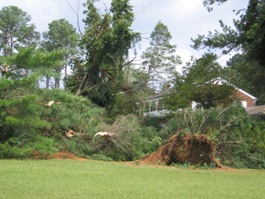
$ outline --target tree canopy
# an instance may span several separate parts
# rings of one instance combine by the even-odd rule
[[[35,29],[35,25],[29,23],[31,19],[31,17],[25,12],[19,8],[15,6],[6,6],[8,7],[3,7],[0,11],[0,51],[1,55],[5,57],[12,55],[18,48],[31,45],[36,43],[40,39],[40,35]]]
[[[176,50],[176,45],[171,45],[170,41],[172,37],[166,25],[159,21],[156,25],[154,29],[151,34],[150,45],[143,53],[141,57],[143,60],[142,67],[144,71],[145,71],[149,78],[145,84],[160,92],[165,84],[172,84],[175,76],[176,70],[177,65],[181,63],[180,57],[175,54]]]
[[[175,110],[181,108],[190,107],[192,104],[192,102],[196,102],[200,106],[207,109],[214,107],[223,106],[227,106],[231,104],[235,100],[233,97],[233,88],[228,85],[219,85],[215,82],[218,78],[222,77],[223,70],[221,66],[217,61],[217,56],[213,54],[205,54],[201,58],[192,60],[183,69],[182,74],[178,74],[176,78],[175,87],[175,92],[170,95],[165,99],[165,103],[170,110]]]
[[[250,0],[246,9],[237,8],[235,12],[239,19],[234,20],[234,27],[227,26],[221,20],[220,25],[223,31],[209,31],[209,35],[198,35],[197,39],[192,39],[194,48],[198,50],[202,48],[207,48],[208,50],[221,49],[223,54],[227,54],[232,52],[236,52],[236,54],[228,63],[227,72],[226,77],[236,85],[240,86],[258,97],[258,103],[262,104],[265,102],[264,95],[263,82],[260,78],[264,78],[265,68],[265,36],[264,32],[265,16],[265,4],[264,0]],[[224,3],[229,0],[205,0],[203,5],[207,6],[210,11],[212,11],[212,5]]]
[[[220,25],[222,29],[222,33],[216,30],[214,32],[210,31],[208,36],[203,35],[199,35],[197,39],[193,39],[193,47],[198,50],[201,47],[207,47],[211,49],[218,48],[223,49],[223,53],[227,54],[233,50],[240,50],[247,55],[248,59],[255,61],[259,64],[265,67],[265,53],[264,55],[265,37],[264,30],[265,18],[264,14],[265,10],[265,2],[262,0],[249,0],[248,6],[246,10],[239,9],[236,13],[240,18],[234,21],[234,28],[230,27],[226,25],[220,20]],[[209,6],[215,3],[223,3],[228,0],[205,0],[203,5]]]
[[[58,50],[63,51],[63,55],[64,59],[61,66],[55,66],[53,67],[55,71],[55,88],[59,88],[60,86],[60,79],[62,69],[65,68],[65,77],[67,74],[67,68],[69,60],[77,53],[77,48],[79,40],[79,36],[71,23],[65,19],[58,19],[60,20],[55,20],[50,23],[49,24],[49,29],[48,31],[43,33],[43,38],[42,45],[46,50],[50,52],[56,50]],[[47,82],[46,82],[48,89],[49,87],[49,80],[50,78],[47,74],[46,79],[47,77]]]
[[[115,101],[115,93],[122,91],[123,73],[123,69],[126,64],[126,60],[130,50],[139,39],[139,33],[133,32],[130,27],[131,27],[134,19],[133,14],[132,7],[127,0],[120,1],[116,0],[112,0],[110,11],[103,14],[96,8],[93,0],[87,0],[85,5],[87,9],[83,12],[86,14],[85,23],[86,27],[82,42],[84,45],[86,57],[82,62],[78,61],[73,69],[74,71],[74,75],[70,81],[70,85],[77,95],[82,95],[86,96],[98,105],[104,106],[108,106]]]

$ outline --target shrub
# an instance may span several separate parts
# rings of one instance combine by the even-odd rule
[[[31,85],[35,83],[36,79],[32,77],[28,78],[23,78],[22,80],[0,79],[0,94],[1,92],[0,101],[0,133],[0,142],[3,143],[10,138],[14,137],[18,137],[22,134],[29,134],[38,131],[43,128],[50,128],[50,124],[46,121],[41,119],[42,110],[42,106],[36,102],[38,97],[35,93],[34,95],[34,90]],[[30,86],[33,90],[29,90]]]
[[[35,134],[28,137],[29,136],[22,137],[24,136],[18,137],[13,137],[8,140],[4,143],[0,145],[0,158],[28,158],[32,157],[34,151],[38,152],[38,154],[44,157],[47,155],[52,154],[56,152],[58,148],[58,143],[56,143],[54,139],[50,138],[42,137],[44,136],[36,135]]]
[[[37,150],[42,153],[51,153],[59,149],[67,148],[71,144],[71,152],[82,153],[87,150],[88,140],[92,141],[92,137],[96,131],[96,127],[100,121],[104,118],[104,111],[91,103],[90,101],[84,98],[75,96],[62,90],[54,90],[38,89],[36,86],[36,77],[27,77],[18,80],[6,79],[0,79],[0,135],[1,150],[3,153],[2,157],[24,157],[28,156],[30,150]],[[74,145],[74,139],[66,139],[65,133],[72,129],[75,133],[75,139],[78,144]],[[46,106],[49,101],[55,102],[50,106]],[[51,142],[59,142],[62,144],[56,145]],[[24,142],[24,146],[19,144]]]

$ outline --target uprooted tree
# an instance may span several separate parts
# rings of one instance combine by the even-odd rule
[[[140,128],[138,120],[136,116],[132,115],[128,115],[126,116],[121,116],[117,117],[117,118],[113,124],[100,123],[97,127],[97,131],[98,131],[95,135],[92,142],[93,142],[93,150],[96,151],[100,150],[104,153],[109,156],[113,156],[113,153],[116,153],[116,156],[123,156],[117,159],[121,159],[125,157],[128,159],[133,159],[135,149],[134,140],[139,137],[139,128]]]
[[[146,156],[140,160],[140,163],[150,164],[163,163],[168,165],[174,163],[178,163],[182,164],[187,163],[195,165],[201,165],[205,164],[216,167],[222,168],[223,166],[219,163],[215,157],[216,149],[215,145],[212,141],[208,139],[206,135],[201,134],[195,135],[191,134],[184,137],[182,137],[180,132],[169,138],[167,142],[156,151]]]
[[[236,144],[241,143],[241,135],[231,134],[234,125],[247,116],[242,111],[242,107],[235,105],[223,109],[219,108],[204,110],[197,110],[187,109],[177,112],[169,122],[168,126],[164,129],[164,134],[170,138],[160,147],[154,152],[146,156],[140,160],[140,163],[145,163],[149,164],[160,163],[168,164],[177,163],[183,164],[184,163],[204,165],[205,164],[221,168],[223,166],[217,161],[216,156],[218,152],[218,157],[222,156],[223,151],[221,150],[220,146],[226,148],[225,145]],[[176,133],[172,134],[172,132],[178,132]]]

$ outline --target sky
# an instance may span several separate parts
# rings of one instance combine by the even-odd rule
[[[156,24],[160,21],[166,25],[172,37],[171,44],[177,45],[176,54],[180,56],[184,65],[193,55],[198,58],[203,54],[201,52],[193,50],[190,46],[192,43],[190,38],[196,38],[198,34],[202,35],[219,28],[219,20],[223,20],[226,25],[232,25],[233,19],[235,16],[234,9],[242,9],[247,7],[248,0],[229,0],[221,6],[214,6],[214,10],[209,13],[202,3],[202,0],[130,0],[131,4],[134,8],[135,20],[132,27],[133,31],[140,32],[142,36],[142,40],[137,50],[139,56],[149,45],[150,40],[148,39]],[[31,22],[34,23],[37,29],[41,33],[48,30],[48,24],[54,20],[65,18],[77,28],[77,17],[75,13],[78,11],[78,4],[79,6],[79,18],[81,30],[83,26],[82,20],[84,16],[82,13],[83,8],[82,4],[86,0],[0,0],[0,10],[5,6],[14,5],[20,8],[31,16]],[[104,9],[110,7],[110,0],[100,0],[97,4],[104,14]],[[223,56],[219,59],[219,63],[224,66],[229,57],[230,56]],[[178,71],[181,71],[181,66],[179,66]]]

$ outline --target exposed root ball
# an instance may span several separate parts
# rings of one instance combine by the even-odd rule
[[[181,137],[177,134],[170,137],[166,144],[160,147],[157,151],[146,156],[140,160],[140,163],[147,164],[152,164],[163,163],[167,164],[176,163],[188,163],[196,165],[199,164],[204,164],[213,165],[213,164],[217,167],[222,168],[222,165],[218,162],[214,156],[216,149],[214,143],[208,139],[206,135],[201,134],[197,135],[190,135],[183,137]]]

